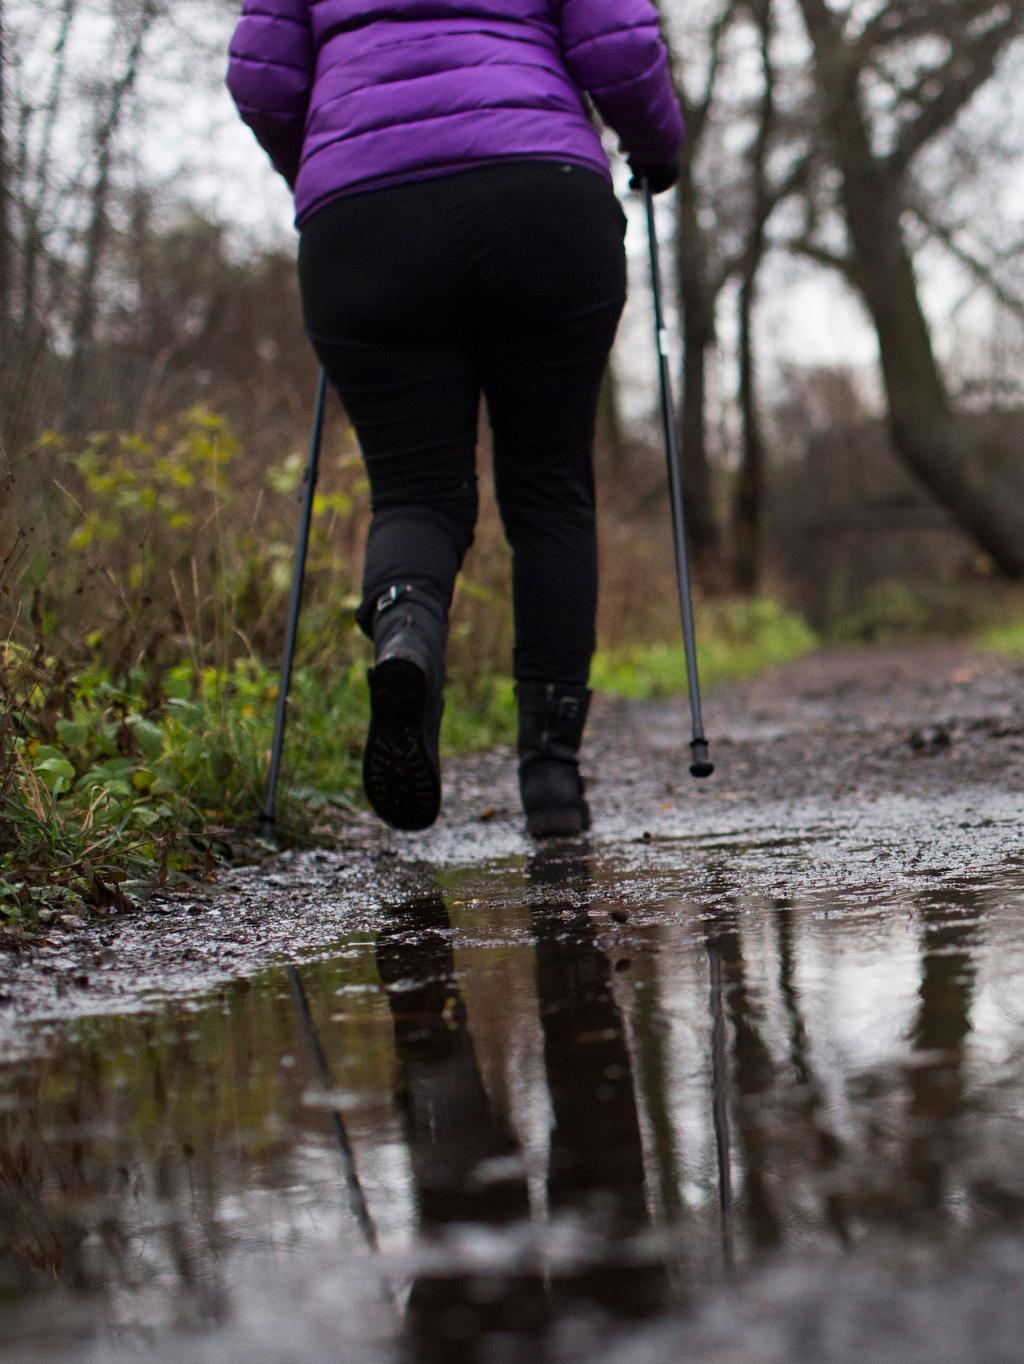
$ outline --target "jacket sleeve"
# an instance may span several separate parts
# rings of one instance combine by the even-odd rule
[[[300,164],[306,118],[314,71],[314,55],[308,0],[246,0],[230,45],[227,85],[244,121],[250,126],[278,172],[294,187]]]
[[[569,70],[578,84],[590,95],[604,121],[620,135],[624,152],[642,161],[656,162],[668,160],[677,153],[684,137],[682,115],[670,75],[667,50],[661,36],[658,13],[651,0],[561,0],[561,30],[563,50]]]

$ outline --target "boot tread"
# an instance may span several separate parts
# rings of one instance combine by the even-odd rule
[[[438,816],[441,799],[440,773],[424,737],[429,684],[424,669],[410,658],[393,656],[383,659],[370,671],[371,721],[363,759],[363,783],[370,804],[383,821],[401,831],[420,831],[431,826]]]

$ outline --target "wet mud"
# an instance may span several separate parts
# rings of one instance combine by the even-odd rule
[[[174,898],[4,961],[0,1023],[0,1360],[206,1361],[665,1361],[1019,1361],[1024,1330],[1024,866],[1020,834],[1024,711],[1020,671],[958,649],[824,656],[708,698],[719,774],[699,787],[687,779],[683,708],[606,702],[598,708],[590,760],[595,826],[588,840],[533,848],[520,831],[508,754],[486,755],[453,768],[444,820],[430,836],[398,837],[358,821],[343,828],[338,852],[297,853],[230,874],[204,898]]]

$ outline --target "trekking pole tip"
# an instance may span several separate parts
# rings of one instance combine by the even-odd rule
[[[277,829],[275,815],[264,813],[261,814],[259,824],[259,837],[264,840],[276,844],[277,840]]]
[[[711,776],[715,769],[710,759],[708,743],[706,739],[701,738],[692,740],[691,747],[693,758],[690,768],[691,775],[696,779],[703,779]]]

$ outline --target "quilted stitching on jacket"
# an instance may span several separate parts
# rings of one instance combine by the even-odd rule
[[[298,222],[334,195],[443,173],[511,157],[567,160],[608,174],[607,161],[584,98],[585,91],[629,152],[650,160],[668,159],[681,143],[682,125],[652,0],[246,0],[230,48],[228,84],[241,114],[295,192]]]

